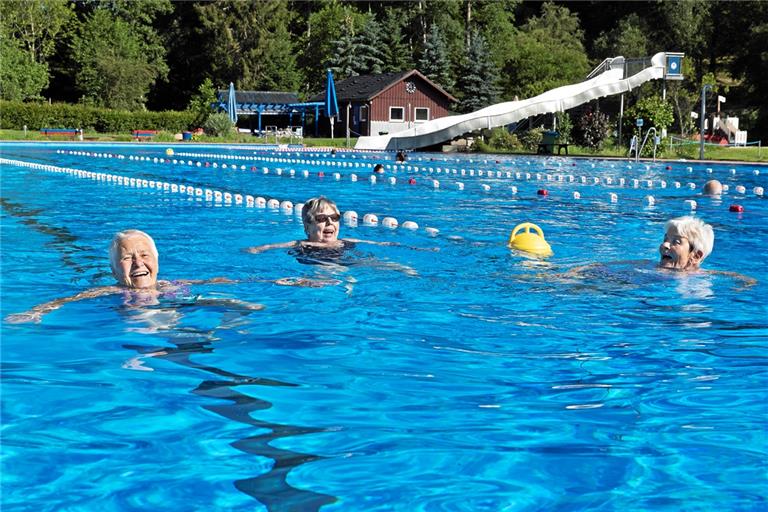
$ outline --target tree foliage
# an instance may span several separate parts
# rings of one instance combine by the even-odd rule
[[[646,23],[637,14],[633,13],[620,20],[616,27],[608,31],[601,33],[594,42],[594,50],[596,54],[608,57],[623,56],[627,58],[636,58],[648,56],[650,52],[649,48],[650,42],[648,38],[650,30]]]
[[[383,58],[383,72],[400,72],[413,67],[412,53],[407,45],[404,41],[404,36],[403,29],[405,25],[405,19],[394,9],[385,10],[381,24],[382,32],[381,39]],[[371,23],[377,23],[376,19],[372,18]]]
[[[202,30],[209,43],[207,53],[212,80],[218,84],[235,83],[238,88],[262,90],[296,90],[301,84],[301,75],[297,68],[294,48],[288,29],[293,16],[284,0],[249,0],[234,2],[216,2],[197,5]]]
[[[449,59],[447,46],[437,24],[433,24],[428,35],[422,51],[422,55],[418,64],[418,68],[422,73],[444,89],[451,92],[454,88],[455,82],[453,78],[454,74],[451,69],[451,64]]]
[[[56,42],[65,39],[74,20],[73,6],[65,0],[9,0],[2,3],[3,12],[0,16],[0,97],[7,100],[22,100],[39,97],[49,83],[49,60],[56,50]]]
[[[591,109],[584,112],[584,114],[578,119],[575,133],[577,143],[582,146],[595,150],[599,150],[608,136],[611,125],[610,121],[607,115],[598,111],[592,111]]]
[[[48,84],[48,67],[43,63],[35,62],[29,53],[16,46],[12,41],[5,37],[0,37],[0,54],[2,58],[0,69],[0,98],[4,100],[19,101],[38,97],[41,92]]]
[[[465,63],[457,87],[461,95],[461,99],[459,107],[460,111],[465,112],[475,111],[497,102],[499,90],[497,86],[498,76],[498,71],[494,63],[489,57],[487,44],[483,36],[475,32],[472,36]]]
[[[149,62],[140,38],[132,29],[131,25],[102,9],[97,9],[81,27],[73,42],[73,58],[77,65],[76,82],[85,101],[93,105],[119,109],[133,110],[142,108],[146,100],[146,95],[159,74],[155,67]]]
[[[514,53],[508,61],[502,74],[505,78],[503,86],[508,96],[512,95],[527,98],[540,94],[550,89],[582,80],[588,71],[587,55],[583,45],[583,34],[578,19],[565,7],[547,3],[542,6],[542,16],[532,18],[525,23],[515,38]]]
[[[337,0],[327,0],[323,2],[317,2],[321,7],[318,11],[311,13],[308,19],[305,33],[301,35],[299,44],[300,48],[299,62],[304,71],[304,93],[315,92],[323,89],[325,81],[325,70],[332,65],[336,49],[336,42],[343,36],[346,27],[362,27],[365,22],[364,16],[356,10],[353,6],[345,5]]]
[[[672,105],[664,100],[658,95],[644,97],[625,111],[624,120],[624,126],[628,129],[637,129],[636,124],[636,119],[644,119],[643,129],[646,130],[651,127],[655,127],[659,132],[670,127],[674,120],[674,113]]]
[[[705,75],[711,73],[720,87],[729,86],[727,110],[741,117],[741,127],[750,130],[750,138],[768,135],[768,108],[765,101],[768,65],[768,2],[757,0],[734,2],[687,0],[644,2],[523,2],[519,0],[425,0],[402,2],[364,2],[349,0],[234,0],[173,2],[166,0],[3,0],[0,18],[0,96],[29,99],[43,96],[73,102],[82,97],[91,103],[184,108],[207,77],[219,88],[234,80],[239,88],[296,91],[303,96],[321,91],[326,69],[333,62],[350,73],[398,72],[417,67],[459,97],[462,93],[451,86],[463,72],[474,31],[487,41],[486,55],[501,72],[499,98],[530,97],[553,88],[583,80],[590,67],[609,56],[642,57],[664,50],[685,52],[685,81],[666,84],[683,132]],[[439,30],[446,59],[430,59],[432,26]],[[625,101],[659,91],[659,82],[652,82]],[[439,62],[448,74],[427,69]],[[103,40],[85,40],[83,34]]]

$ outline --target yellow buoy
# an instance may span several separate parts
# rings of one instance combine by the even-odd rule
[[[165,152],[167,156],[173,156],[174,154],[174,152],[172,148],[167,148]]]
[[[510,236],[508,244],[510,248],[514,249],[542,257],[552,256],[553,252],[549,244],[544,237],[543,231],[536,225],[530,222],[526,222],[518,225],[514,228]]]

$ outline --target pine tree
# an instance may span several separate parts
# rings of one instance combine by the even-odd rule
[[[440,31],[437,25],[433,24],[427,37],[419,64],[419,70],[429,78],[443,88],[449,91],[453,89],[454,83],[447,47]]]
[[[483,37],[475,31],[472,35],[462,73],[457,87],[461,93],[462,100],[460,101],[459,108],[461,112],[472,112],[497,102],[499,93],[498,82],[498,69],[489,56],[488,45]]]
[[[359,63],[357,68],[360,74],[378,74],[383,72],[384,63],[382,28],[372,14],[364,26],[364,30],[360,32],[356,35],[356,42],[359,53],[358,55]]]
[[[411,57],[411,52],[408,47],[404,42],[403,28],[405,24],[405,19],[400,11],[395,9],[390,8],[385,11],[384,19],[381,25],[382,29],[383,69],[384,72],[401,72],[413,68],[413,63]]]
[[[359,65],[359,46],[357,38],[355,36],[354,25],[351,18],[347,17],[344,21],[344,28],[336,43],[334,54],[330,62],[330,67],[334,75],[337,80],[359,75],[358,69]]]

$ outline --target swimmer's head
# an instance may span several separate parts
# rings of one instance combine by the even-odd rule
[[[665,228],[664,242],[659,246],[660,258],[659,266],[676,270],[697,270],[701,263],[712,251],[714,242],[714,233],[711,225],[705,223],[700,219],[690,216],[684,216],[667,221]]]
[[[703,187],[703,194],[708,195],[721,195],[723,191],[723,185],[717,180],[712,179],[706,182]]]
[[[139,230],[132,229],[119,232],[115,234],[109,247],[110,262],[113,275],[120,284],[132,288],[152,288],[156,285],[159,268],[159,256],[153,239],[147,234]]]
[[[373,172],[378,174],[380,173],[384,173],[384,166],[381,164],[377,164],[374,168]]]
[[[325,243],[333,242],[338,239],[340,223],[340,213],[336,204],[331,200],[323,196],[310,199],[304,203],[302,210],[302,217],[305,232],[309,241]]]

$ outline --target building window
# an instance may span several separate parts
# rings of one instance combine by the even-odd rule
[[[395,121],[400,122],[404,121],[404,115],[405,111],[403,107],[389,107],[389,121]]]
[[[415,109],[414,116],[415,122],[420,122],[429,121],[429,108],[423,107],[416,107]]]
[[[366,122],[368,118],[368,107],[369,106],[365,105],[360,107],[359,114],[360,122]]]

